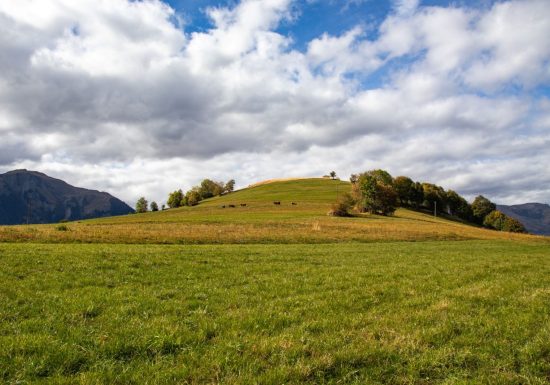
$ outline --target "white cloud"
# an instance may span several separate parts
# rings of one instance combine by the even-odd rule
[[[547,1],[518,1],[506,3],[497,3],[491,11],[483,15],[478,23],[477,34],[482,51],[472,65],[466,72],[465,79],[471,86],[493,91],[509,83],[528,88],[541,84],[549,84],[550,80],[548,70],[550,66],[548,59],[550,55],[550,46],[547,41],[550,35],[549,8]]]
[[[292,0],[243,0],[232,8],[211,8],[207,11],[214,24],[210,30],[188,34],[173,22],[179,16],[161,1],[95,0],[70,1],[66,0],[20,1],[0,0],[0,169],[25,167],[50,173],[76,184],[108,190],[131,202],[143,194],[160,201],[167,192],[179,187],[187,188],[204,177],[219,179],[235,178],[243,185],[269,177],[321,175],[334,168],[343,176],[372,167],[387,168],[390,172],[439,183],[467,194],[484,193],[506,202],[522,197],[550,201],[549,172],[539,165],[550,162],[546,149],[550,124],[550,102],[530,93],[534,87],[547,85],[550,80],[550,10],[544,0],[500,2],[485,10],[460,7],[421,7],[417,1],[397,1],[375,35],[355,25],[339,36],[325,34],[309,41],[305,53],[292,49],[292,39],[275,31],[280,22],[295,18]],[[506,93],[508,87],[520,87],[520,92]]]

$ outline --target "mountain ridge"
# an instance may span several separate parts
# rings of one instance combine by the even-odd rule
[[[524,225],[528,232],[539,235],[550,235],[550,205],[541,203],[536,203],[532,202],[528,203],[513,205],[497,205],[497,209],[507,215],[520,221]]]
[[[108,193],[73,186],[60,179],[54,178],[40,172],[23,169],[9,171],[0,175],[0,224],[7,225],[30,223],[54,223],[63,220],[76,220],[128,214],[133,212],[132,208],[122,201]]]

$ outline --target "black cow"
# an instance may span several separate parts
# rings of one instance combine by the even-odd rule
[[[279,201],[274,201],[273,204],[276,205],[281,205],[281,202]]]

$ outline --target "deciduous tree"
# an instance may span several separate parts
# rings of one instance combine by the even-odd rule
[[[414,183],[409,177],[403,176],[399,176],[394,179],[393,184],[395,190],[398,196],[399,202],[401,206],[407,206],[411,205],[413,201]]]
[[[204,179],[201,183],[198,191],[200,195],[201,199],[207,199],[212,197],[221,195],[224,190],[224,184],[221,182],[216,182],[212,180],[208,179]]]
[[[393,179],[390,174],[383,170],[372,170],[367,172],[360,174],[357,181],[354,185],[352,190],[359,207],[360,211],[366,211],[375,214],[390,215],[395,212],[397,205],[397,194],[392,185]]]
[[[151,201],[150,207],[151,211],[156,212],[154,211],[159,211],[158,205],[154,200],[152,203]]]
[[[464,220],[469,221],[473,220],[473,215],[471,207],[467,201],[461,196],[453,190],[448,190],[446,194],[446,199],[449,209],[449,214],[456,216]]]
[[[474,200],[471,206],[472,208],[473,214],[475,221],[479,224],[483,224],[485,217],[491,213],[492,211],[496,210],[496,205],[482,195],[478,195]]]
[[[139,198],[136,204],[136,212],[139,213],[144,213],[148,211],[148,201],[144,198],[146,197],[143,197]]]
[[[187,205],[191,206],[195,206],[196,205],[201,201],[202,197],[198,189],[198,188],[195,187],[187,192],[185,198],[187,202]]]
[[[234,179],[230,179],[225,185],[223,189],[224,192],[226,193],[233,192],[234,190],[235,183],[236,183]]]
[[[434,184],[428,183],[422,183],[425,204],[428,209],[432,210],[436,209],[436,212],[440,212],[445,210],[447,205],[446,198],[446,194],[445,190],[441,187]]]
[[[171,208],[175,208],[183,206],[184,195],[181,189],[180,189],[169,194],[168,200],[167,201],[167,205]]]
[[[485,216],[483,222],[483,226],[492,229],[500,231],[502,231],[504,227],[504,224],[507,218],[505,214],[497,210],[494,210]]]
[[[527,231],[522,223],[516,219],[511,217],[507,216],[503,226],[503,231],[505,231],[517,233],[527,233]]]

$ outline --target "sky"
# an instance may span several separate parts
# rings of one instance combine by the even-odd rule
[[[270,178],[321,176],[333,170],[344,180],[352,174],[378,168],[457,191],[470,199],[480,193],[503,205],[531,202],[550,203],[550,4],[547,0],[474,1],[396,0],[153,0],[0,0],[0,172],[23,168],[40,171],[74,185],[109,192],[133,205],[141,195],[162,204],[173,189],[187,190],[205,178],[223,181],[235,179],[239,187]]]

